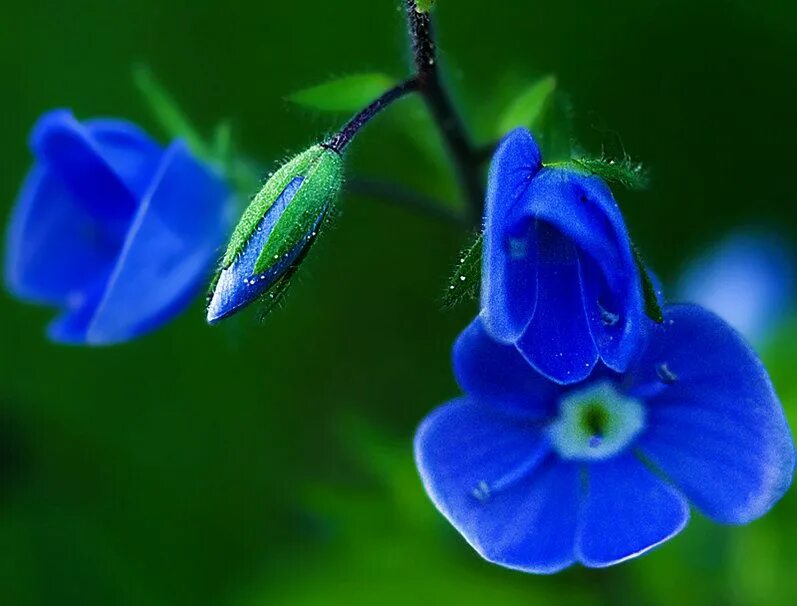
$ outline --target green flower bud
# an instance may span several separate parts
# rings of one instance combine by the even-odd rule
[[[213,324],[233,314],[273,289],[283,286],[284,280],[293,272],[304,257],[315,238],[342,184],[343,162],[340,154],[321,145],[316,145],[294,157],[273,174],[252,200],[234,231],[210,293],[207,320]]]

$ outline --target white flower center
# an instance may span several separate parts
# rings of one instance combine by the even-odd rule
[[[606,381],[570,393],[561,400],[559,417],[548,427],[549,438],[554,449],[562,458],[581,460],[597,460],[609,458],[619,453],[642,431],[645,425],[645,410],[641,402],[619,393],[611,383]]]

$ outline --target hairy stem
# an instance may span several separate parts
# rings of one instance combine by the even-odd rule
[[[406,0],[406,9],[413,52],[417,73],[417,85],[431,114],[438,126],[454,163],[455,171],[469,209],[469,219],[475,226],[480,224],[483,211],[484,195],[480,169],[484,159],[482,152],[473,145],[463,122],[442,82],[439,70],[431,17],[428,12],[418,12],[415,0]]]

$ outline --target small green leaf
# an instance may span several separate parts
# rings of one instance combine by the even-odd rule
[[[434,5],[436,0],[416,0],[416,11],[419,13],[425,13],[431,11]]]
[[[139,65],[133,68],[133,76],[134,82],[140,93],[149,106],[155,117],[167,135],[172,138],[180,138],[184,139],[193,153],[200,157],[206,158],[210,157],[209,151],[204,141],[174,99],[156,79],[148,67]]]
[[[356,112],[373,101],[396,84],[396,79],[381,73],[369,73],[341,77],[291,94],[286,98],[291,102],[314,110],[330,112]]]
[[[547,76],[538,80],[520,92],[506,109],[498,123],[498,136],[502,136],[513,129],[519,127],[524,127],[535,132],[540,127],[543,118],[552,101],[556,86],[556,78],[552,76]]]
[[[449,280],[443,299],[443,306],[447,309],[453,308],[466,300],[477,300],[479,296],[479,291],[481,279],[481,270],[483,246],[483,236],[480,232],[469,245],[463,250],[453,273]]]
[[[619,159],[593,158],[575,158],[562,164],[571,164],[591,174],[597,175],[610,184],[620,185],[630,190],[643,190],[649,186],[649,174],[642,164],[633,162],[628,158]]]
[[[632,243],[632,249],[641,280],[646,314],[653,321],[660,324],[664,322],[663,312],[660,306],[657,292],[640,252],[636,246]]]

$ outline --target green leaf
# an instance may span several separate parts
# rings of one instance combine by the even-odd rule
[[[576,168],[598,176],[610,184],[620,185],[630,190],[643,190],[649,186],[649,174],[642,164],[633,162],[628,158],[619,159],[593,158],[583,157],[585,158],[575,158],[562,164],[571,164]]]
[[[479,290],[481,279],[481,270],[483,247],[483,236],[480,232],[461,253],[454,271],[449,280],[443,299],[443,306],[447,309],[453,308],[466,300],[477,300],[479,296]]]
[[[655,286],[647,269],[640,252],[636,246],[632,243],[632,249],[641,280],[646,314],[653,321],[660,324],[664,322],[663,312],[660,306]]]
[[[148,67],[139,65],[133,68],[133,76],[134,82],[140,93],[149,106],[154,116],[167,135],[172,138],[183,138],[194,154],[200,157],[209,158],[210,154],[208,148],[202,138],[171,95],[166,90],[155,78]]]
[[[547,76],[536,81],[519,93],[506,109],[498,123],[498,136],[502,136],[513,129],[519,127],[524,127],[534,131],[540,128],[542,120],[551,104],[556,87],[556,78],[552,76]]]
[[[416,11],[419,13],[425,13],[431,11],[434,5],[436,0],[416,0]]]
[[[314,110],[332,112],[353,112],[358,111],[373,101],[397,83],[396,79],[381,73],[370,73],[346,76],[295,92],[286,98],[291,102]]]

